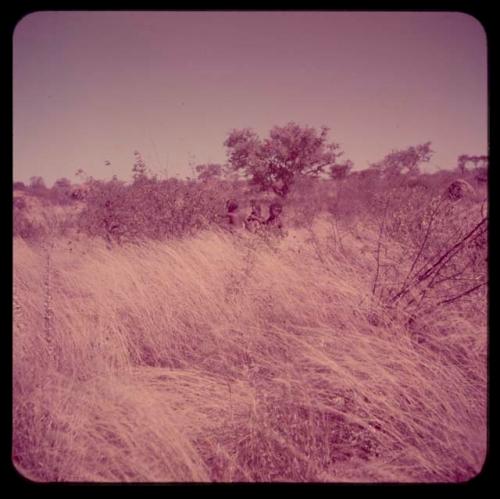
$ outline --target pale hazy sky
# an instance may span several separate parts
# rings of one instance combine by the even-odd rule
[[[250,12],[38,12],[21,19],[14,33],[14,180],[28,181],[31,176],[41,175],[49,185],[60,176],[75,180],[74,172],[80,167],[95,178],[109,178],[114,174],[129,180],[136,150],[140,151],[153,170],[183,177],[191,174],[190,164],[225,161],[223,142],[231,128],[250,127],[265,136],[271,127],[292,121],[317,127],[325,124],[331,128],[330,138],[340,143],[346,157],[353,160],[356,168],[363,168],[393,150],[431,140],[435,151],[432,167],[453,168],[458,154],[487,154],[487,52],[485,31],[474,18],[462,13]]]

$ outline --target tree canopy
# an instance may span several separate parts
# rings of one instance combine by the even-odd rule
[[[222,165],[214,163],[209,163],[207,164],[203,164],[197,165],[195,169],[198,175],[197,176],[198,180],[203,181],[208,181],[212,179],[219,179],[223,173],[223,169]]]
[[[294,122],[290,122],[284,126],[276,126],[271,129],[268,138],[262,139],[252,130],[248,128],[231,131],[224,144],[227,149],[229,167],[233,170],[240,173],[262,190],[272,190],[280,196],[286,197],[294,183],[299,176],[319,176],[327,168],[331,168],[338,164],[338,159],[342,154],[337,143],[327,141],[328,127],[322,126],[319,132],[314,128],[307,126],[301,126]]]
[[[421,163],[430,161],[433,153],[430,146],[432,142],[427,142],[420,145],[408,147],[407,149],[393,151],[387,155],[380,161],[370,165],[370,169],[378,171],[381,176],[388,177],[403,175],[413,176],[419,174],[419,168]]]

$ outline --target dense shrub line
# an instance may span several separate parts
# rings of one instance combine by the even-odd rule
[[[200,180],[170,178],[161,180],[144,174],[137,176],[131,184],[115,179],[109,181],[89,179],[81,185],[73,185],[61,178],[50,190],[39,183],[29,188],[16,182],[13,203],[13,235],[28,240],[39,240],[48,235],[62,234],[74,230],[93,237],[100,237],[119,244],[144,239],[160,240],[191,235],[202,229],[224,225],[226,217],[226,201],[235,197],[244,211],[250,206],[250,200],[256,198],[268,206],[276,196],[267,192],[261,192],[247,181],[223,178],[211,178]],[[339,179],[305,177],[296,179],[294,188],[282,202],[285,208],[283,214],[287,224],[294,227],[309,227],[319,213],[330,213],[337,222],[352,226],[360,218],[370,217],[376,223],[385,212],[385,200],[389,200],[387,228],[394,234],[413,231],[411,224],[421,226],[423,215],[431,200],[443,193],[448,185],[458,177],[457,172],[443,171],[433,174],[403,175],[385,179],[375,170],[368,169],[351,173]],[[35,219],[26,199],[37,201],[44,215]],[[461,178],[467,180],[480,192],[486,188],[471,174],[464,173]],[[60,208],[61,215],[48,221],[46,216],[55,207]],[[475,201],[486,195],[476,194]]]

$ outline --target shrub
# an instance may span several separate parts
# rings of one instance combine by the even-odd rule
[[[464,299],[477,292],[485,292],[487,281],[487,236],[488,220],[477,202],[466,198],[449,200],[447,190],[440,195],[421,194],[417,191],[404,189],[388,191],[380,196],[385,210],[380,218],[376,256],[377,265],[372,292],[389,307],[397,306],[413,317],[427,313],[430,309]]]
[[[29,215],[24,208],[25,204],[22,206],[24,207],[14,206],[13,215],[13,237],[20,237],[23,239],[30,241],[38,241],[45,237],[48,233],[47,228],[42,224],[31,219],[30,219]]]
[[[221,222],[225,213],[225,202],[231,191],[231,185],[223,182],[215,183],[201,183],[194,181],[182,181],[177,179],[159,180],[153,178],[141,177],[130,185],[115,180],[110,182],[94,181],[90,187],[85,206],[78,219],[78,226],[81,231],[93,236],[99,236],[118,243],[148,238],[155,239],[182,237]]]

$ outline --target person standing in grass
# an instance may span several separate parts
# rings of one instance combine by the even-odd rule
[[[273,233],[278,236],[283,237],[286,235],[283,224],[281,216],[283,209],[281,202],[275,202],[270,205],[269,210],[269,217],[265,222],[265,226]]]
[[[239,207],[238,202],[234,199],[229,199],[226,204],[227,211],[226,220],[228,228],[232,232],[241,227],[242,223],[242,219],[241,215],[239,211]]]
[[[265,221],[262,215],[261,208],[260,204],[256,200],[252,199],[250,202],[251,206],[251,211],[250,215],[246,218],[245,223],[245,228],[249,231],[253,233],[259,232],[261,228]]]

